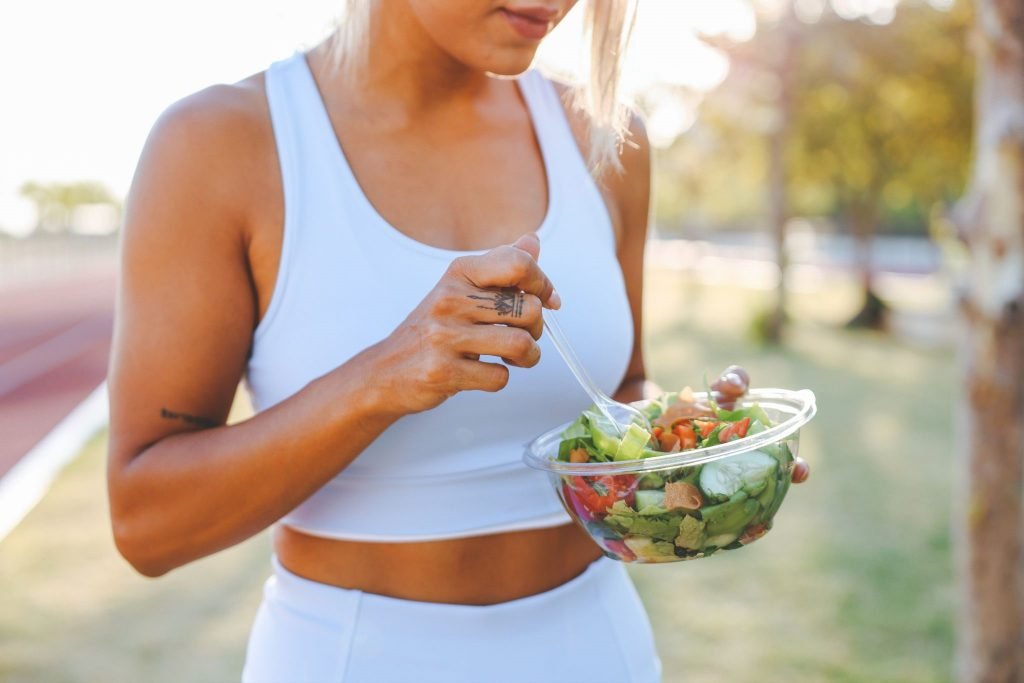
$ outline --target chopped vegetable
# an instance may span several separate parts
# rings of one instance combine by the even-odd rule
[[[698,487],[684,481],[670,483],[665,485],[664,500],[664,507],[668,510],[682,509],[691,511],[700,509],[704,502],[703,495]]]
[[[766,533],[790,483],[806,476],[806,463],[794,457],[785,440],[717,458],[661,468],[642,474],[588,476],[564,475],[561,491],[566,505],[600,542],[607,554],[625,561],[660,562],[709,555],[720,550],[741,547]],[[773,426],[770,417],[759,405],[741,403],[750,377],[740,368],[732,367],[713,385],[711,406],[700,403],[691,390],[666,394],[640,406],[651,422],[651,432],[634,423],[623,434],[594,408],[586,411],[563,432],[558,459],[573,463],[615,463],[653,458],[671,453],[695,451],[748,438]]]
[[[706,522],[698,520],[690,516],[685,516],[680,524],[679,533],[674,541],[675,545],[684,548],[692,550],[699,550],[703,546],[706,539],[705,529],[706,527]]]
[[[636,477],[632,475],[605,475],[594,477],[572,477],[569,487],[577,501],[594,517],[604,513],[617,502],[626,501],[626,504],[632,504],[637,482]]]
[[[741,438],[746,436],[752,418],[748,416],[739,421],[726,425],[719,433],[719,443],[727,443],[736,438]]]

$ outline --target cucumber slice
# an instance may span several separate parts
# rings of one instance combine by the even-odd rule
[[[708,463],[703,467],[700,477],[700,487],[708,498],[716,502],[727,500],[741,490],[745,490],[748,494],[755,495],[764,490],[767,478],[774,475],[778,468],[778,461],[766,453],[759,451],[750,451]]]
[[[635,495],[636,496],[635,503],[638,511],[642,511],[649,507],[664,507],[664,501],[665,493],[661,490],[638,490]]]

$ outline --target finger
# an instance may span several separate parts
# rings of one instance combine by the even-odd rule
[[[527,251],[509,245],[495,248],[483,255],[462,257],[454,260],[450,267],[450,271],[470,284],[480,289],[499,288],[515,288],[537,296],[547,308],[557,309],[562,304],[552,284],[534,259]]]
[[[805,482],[809,476],[810,472],[809,463],[799,456],[795,458],[791,475],[791,479],[794,484],[799,484]]]
[[[480,390],[490,392],[495,392],[501,390],[507,385],[509,378],[509,369],[504,364],[467,360],[459,362],[458,370],[463,390]]]
[[[539,339],[543,328],[542,305],[538,297],[512,288],[495,290],[476,290],[466,295],[468,304],[467,317],[475,323],[486,324],[506,324],[527,330],[534,339]]]
[[[540,359],[540,347],[527,331],[513,327],[494,325],[481,325],[474,328],[459,345],[459,351],[465,354],[483,355],[500,357],[508,364],[518,367],[533,367]]]
[[[512,246],[527,252],[535,260],[539,260],[540,248],[540,241],[538,236],[534,233],[527,233],[516,240]]]

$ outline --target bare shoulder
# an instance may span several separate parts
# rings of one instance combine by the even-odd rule
[[[211,127],[220,127],[222,131],[225,124],[253,124],[266,109],[263,94],[264,73],[260,72],[235,83],[212,85],[179,100],[170,106],[160,118],[158,124],[173,125],[191,125],[201,131]]]
[[[181,193],[204,200],[204,205],[218,212],[245,213],[251,173],[266,166],[267,159],[275,154],[267,104],[263,91],[263,74],[258,74],[237,83],[211,86],[177,101],[165,110],[153,126],[139,161],[129,201],[156,185],[166,192]]]
[[[620,243],[624,233],[639,222],[638,216],[646,216],[649,204],[651,177],[651,154],[650,145],[643,119],[636,110],[630,110],[627,137],[619,151],[621,170],[609,168],[598,177],[597,181],[609,207]],[[577,92],[577,87],[555,80],[551,80],[559,95],[578,146],[585,156],[591,127],[587,114],[573,105]],[[642,228],[646,231],[646,219]]]
[[[164,409],[223,423],[247,358],[257,313],[250,268],[252,212],[265,210],[267,200],[260,197],[260,185],[273,181],[276,173],[265,157],[276,155],[259,79],[248,79],[238,84],[209,87],[172,105],[157,120],[143,150],[127,201],[121,245],[121,262],[114,341],[109,376],[111,396],[111,452],[125,461],[161,438],[192,426],[162,418]]]

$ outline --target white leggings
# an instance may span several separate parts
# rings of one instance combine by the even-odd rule
[[[594,562],[579,576],[547,592],[490,606],[473,606],[410,601],[334,587],[305,579],[288,571],[274,558],[274,573],[267,582],[248,645],[243,683],[658,683],[661,669],[647,616],[623,565],[605,557]]]

